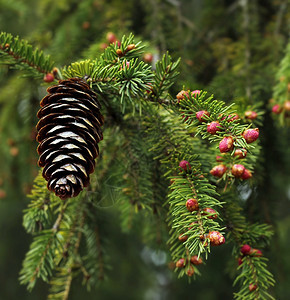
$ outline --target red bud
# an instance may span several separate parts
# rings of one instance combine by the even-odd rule
[[[244,255],[249,255],[251,250],[251,246],[247,244],[243,245],[240,249],[240,252]]]
[[[191,198],[187,200],[186,203],[186,208],[189,209],[187,210],[191,212],[196,211],[199,209],[198,201],[195,199]]]
[[[252,248],[249,254],[250,255],[257,257],[259,257],[263,256],[263,255],[262,251],[258,249]]]
[[[153,59],[153,54],[151,53],[145,53],[143,57],[143,60],[148,63],[151,63]]]
[[[252,292],[256,290],[257,289],[257,285],[255,284],[250,284],[249,287],[249,291]]]
[[[184,98],[187,97],[189,96],[189,94],[187,91],[183,90],[181,90],[176,96],[177,100],[178,98],[178,103],[182,100],[186,99]]]
[[[235,149],[234,156],[240,158],[238,159],[242,159],[245,158],[247,154],[247,150],[245,149],[237,149],[236,151]]]
[[[199,90],[195,90],[191,92],[191,96],[196,98],[198,94],[199,96],[201,92],[200,90]]]
[[[45,73],[43,80],[48,83],[53,82],[55,78],[53,74],[51,73],[47,73],[46,75]]]
[[[196,112],[196,117],[200,122],[205,121],[206,121],[206,117],[204,116],[208,116],[210,115],[209,112],[205,111],[207,110],[204,110]]]
[[[257,128],[253,129],[248,129],[244,131],[242,135],[248,144],[253,142],[257,140],[259,136],[259,129]]]
[[[176,267],[179,268],[183,268],[185,265],[185,260],[186,259],[183,258],[179,259],[176,263]]]
[[[255,111],[246,111],[245,114],[245,118],[252,120],[256,119],[258,115]]]
[[[183,161],[180,161],[179,165],[181,172],[182,170],[187,171],[191,169],[191,166],[189,162],[185,160],[181,160]]]
[[[216,219],[217,217],[217,212],[213,209],[208,207],[202,210],[204,211],[203,215],[208,215],[207,218],[210,219]]]
[[[240,178],[243,174],[245,170],[245,167],[243,165],[239,164],[235,164],[234,166],[233,164],[231,171],[232,175],[238,178]]]
[[[241,179],[246,180],[251,178],[252,177],[252,173],[247,169],[245,169],[241,177]]]
[[[217,133],[216,132],[221,130],[221,128],[218,128],[221,126],[219,122],[214,121],[208,124],[207,125],[207,132],[208,132],[213,135]]]
[[[220,232],[216,231],[211,231],[208,233],[208,237],[212,246],[217,246],[221,245],[225,243],[225,239],[223,235]]]
[[[280,114],[282,112],[283,108],[281,108],[279,104],[277,104],[272,107],[272,112],[275,114]]]
[[[221,165],[218,165],[212,168],[210,172],[210,174],[214,175],[213,176],[221,178],[224,174],[226,172],[227,168],[225,165],[219,164]]]
[[[186,273],[189,277],[193,276],[194,272],[194,268],[191,266],[189,266],[188,271],[187,269]]]
[[[233,147],[233,138],[230,136],[226,137],[225,137],[220,141],[219,146],[219,148],[221,153],[225,153],[231,151]]]
[[[193,256],[192,256],[190,260],[191,263],[195,265],[198,265],[203,263],[202,258],[199,257],[199,259],[197,255]]]
[[[185,242],[188,238],[188,236],[183,234],[180,234],[178,238],[181,242]]]
[[[117,41],[117,39],[114,33],[112,32],[108,32],[106,36],[107,40],[109,43],[113,43]]]

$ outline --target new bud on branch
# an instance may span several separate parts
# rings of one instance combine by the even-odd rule
[[[253,142],[257,140],[259,136],[259,129],[257,128],[253,129],[248,129],[244,131],[242,135],[248,144]]]
[[[208,119],[205,117],[210,115],[208,111],[204,110],[203,110],[201,111],[196,112],[196,117],[199,121],[200,122],[206,121]]]
[[[43,80],[45,81],[43,82],[49,83],[53,82],[55,78],[54,74],[50,73],[46,73],[48,74],[45,74]]]
[[[207,218],[210,219],[216,219],[217,217],[217,213],[214,209],[207,207],[208,208],[204,208],[203,211],[203,215],[207,215]]]
[[[176,263],[176,267],[179,268],[183,268],[184,267],[186,262],[184,258],[180,258]]]
[[[235,149],[234,156],[236,157],[240,159],[241,159],[245,158],[247,154],[247,150],[245,149],[237,149],[236,151]]]
[[[191,198],[186,201],[186,206],[187,210],[191,212],[196,211],[199,209],[198,201],[195,199]]]
[[[227,168],[225,165],[219,164],[221,165],[218,165],[212,168],[210,172],[211,175],[221,178],[224,174],[226,172]]]
[[[180,234],[178,238],[181,242],[185,242],[188,238],[188,236],[183,234]]]
[[[253,284],[250,284],[249,287],[249,291],[252,292],[256,290],[257,289],[257,285]]]
[[[280,114],[281,113],[283,109],[279,104],[275,104],[272,108],[272,112],[275,114]]]
[[[186,274],[190,277],[193,276],[194,272],[194,270],[193,266],[190,265],[187,271],[186,270]]]
[[[248,255],[249,254],[251,250],[251,246],[247,244],[243,245],[240,249],[240,252],[244,255]]]
[[[191,166],[189,162],[185,160],[181,160],[183,161],[180,161],[179,166],[180,171],[184,170],[185,171],[191,170]]]
[[[211,231],[209,232],[207,237],[209,238],[210,242],[211,245],[213,246],[217,246],[221,245],[225,243],[225,239],[223,235],[220,232],[216,231]]]
[[[246,179],[250,179],[252,177],[252,173],[247,169],[245,169],[241,177],[241,179],[246,180]]]
[[[221,130],[220,126],[221,126],[219,122],[214,121],[208,124],[207,125],[207,132],[213,135],[217,133],[216,132]]]
[[[199,257],[199,259],[197,255],[195,255],[190,258],[190,262],[195,265],[199,265],[203,263],[202,258]]]
[[[220,141],[219,145],[219,148],[221,153],[225,153],[231,151],[233,148],[233,142],[234,142],[232,137],[230,136],[226,137],[225,137]]]
[[[239,164],[235,164],[234,166],[233,164],[231,171],[232,175],[238,178],[240,178],[243,174],[245,170],[245,167],[243,165]]]
[[[195,90],[191,92],[191,96],[196,98],[198,94],[199,96],[201,92],[200,90],[199,90]]]
[[[186,99],[184,98],[187,97],[189,96],[189,94],[187,91],[183,90],[181,90],[176,96],[177,100],[178,98],[178,103],[182,100]]]
[[[257,118],[258,114],[254,111],[246,111],[245,113],[245,117],[246,119],[255,120]]]

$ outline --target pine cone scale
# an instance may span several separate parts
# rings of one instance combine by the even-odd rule
[[[97,154],[95,155],[87,148],[85,144],[69,138],[67,139],[55,139],[54,137],[50,137],[50,138],[43,140],[43,142],[39,145],[37,150],[39,154],[41,154],[45,151],[53,151],[53,150],[56,144],[58,148],[70,149],[72,152],[73,150],[72,149],[80,149],[80,152],[81,150],[83,156],[87,159],[92,160],[97,157]],[[43,150],[46,149],[48,150]]]
[[[37,117],[41,119],[45,117],[46,118],[64,115],[74,116],[84,120],[89,124],[92,126],[102,126],[103,124],[103,119],[101,115],[97,113],[93,114],[86,106],[79,106],[75,103],[70,105],[68,104],[64,104],[58,105],[56,104],[48,105],[39,110]],[[37,126],[40,126],[38,122]]]
[[[82,143],[82,144],[87,145],[89,149],[91,149],[92,155],[93,153],[93,159],[97,157],[99,152],[98,149],[98,144],[97,144],[100,139],[99,135],[96,132],[96,137],[95,137],[87,131],[79,129],[77,126],[71,125],[69,126],[73,128],[69,128],[68,126],[60,126],[60,125],[53,127],[53,123],[52,125],[47,125],[42,128],[39,132],[37,139],[37,141],[41,143],[45,138],[54,137],[61,137],[66,139],[68,138],[72,139],[71,140],[73,144],[75,140]],[[80,131],[77,134],[76,131]]]

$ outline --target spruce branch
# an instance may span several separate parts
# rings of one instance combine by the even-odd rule
[[[168,214],[167,220],[170,230],[170,238],[168,242],[173,260],[177,263],[176,271],[179,270],[179,276],[188,275],[190,277],[192,273],[199,274],[198,269],[190,261],[192,256],[197,256],[197,260],[204,253],[206,257],[210,251],[210,239],[207,235],[211,232],[216,232],[222,238],[220,225],[214,220],[218,215],[218,213],[210,214],[205,213],[204,209],[220,207],[221,203],[215,198],[217,194],[214,186],[210,185],[201,170],[201,165],[198,156],[193,154],[196,146],[202,147],[199,139],[192,137],[182,125],[174,118],[174,114],[168,111],[162,115],[159,109],[159,114],[155,116],[153,109],[151,112],[151,119],[154,115],[155,126],[149,125],[149,121],[144,123],[150,144],[154,146],[149,149],[154,153],[154,159],[159,160],[164,167],[164,176],[171,180],[170,190],[166,207]],[[200,208],[193,211],[189,211],[186,206],[186,201],[193,197],[199,204]],[[182,159],[189,160],[191,167],[186,171],[182,171],[178,165]],[[184,260],[184,265],[178,266],[180,260]]]
[[[52,280],[50,282],[51,287],[49,292],[48,299],[57,300],[68,300],[69,294],[71,287],[73,276],[71,269],[71,265],[72,265],[70,260],[69,259],[65,266],[56,268],[56,273]]]
[[[142,109],[140,100],[144,95],[145,92],[152,83],[154,75],[150,65],[140,60],[139,57],[142,52],[143,46],[140,45],[140,42],[134,44],[134,38],[133,34],[128,37],[123,36],[120,48],[116,48],[118,47],[117,43],[113,44],[106,48],[103,54],[95,60],[86,60],[74,63],[64,68],[63,71],[64,76],[68,78],[75,77],[80,77],[85,79],[90,82],[94,89],[104,97],[117,98],[122,108],[122,112],[124,113],[126,108],[126,103],[132,105],[133,111]]]
[[[51,225],[51,229],[42,229],[39,233],[35,235],[29,251],[28,251],[24,260],[22,269],[20,272],[20,284],[27,284],[27,287],[30,291],[35,285],[37,278],[41,278],[44,281],[48,282],[53,273],[53,271],[61,259],[64,247],[64,240],[67,233],[67,230],[70,226],[70,220],[68,208],[71,209],[70,201],[64,201],[60,202],[60,199],[51,194],[50,195],[50,203],[54,204],[50,206],[56,207],[55,212],[50,208],[52,212],[50,218],[46,219],[46,215],[39,214],[43,211],[43,198],[39,198],[39,201],[34,199],[39,196],[39,192],[40,186],[36,184],[42,181],[39,174],[35,181],[36,183],[32,191],[32,202],[26,210],[26,213],[24,221],[29,232],[35,233],[35,224],[34,227],[32,221],[37,223],[39,216],[43,216],[42,224]],[[51,222],[56,213],[57,217],[53,225]]]
[[[185,93],[182,99],[178,99],[177,106],[179,112],[183,117],[182,119],[189,128],[193,127],[197,127],[196,131],[196,135],[200,134],[203,139],[207,139],[211,142],[220,142],[223,137],[230,136],[234,138],[234,146],[238,148],[249,149],[253,148],[253,146],[248,144],[243,137],[242,134],[246,129],[250,128],[250,124],[240,124],[238,115],[231,108],[234,104],[228,106],[222,101],[214,99],[213,95],[206,97],[207,92],[196,91],[190,92],[190,91]],[[212,122],[217,122],[218,124],[214,134],[210,133],[207,129],[207,125]]]
[[[234,299],[240,300],[247,299],[251,300],[258,299],[272,300],[276,299],[267,292],[268,288],[274,285],[275,281],[272,274],[267,270],[267,266],[266,262],[269,260],[264,257],[246,256],[242,260],[241,264],[238,268],[241,272],[234,281],[235,286],[238,282],[241,287],[240,291],[234,294]]]
[[[180,62],[180,57],[177,61],[173,62],[171,57],[168,52],[163,55],[162,59],[156,63],[156,69],[154,73],[154,84],[150,87],[149,100],[154,102],[155,101],[162,103],[167,103],[167,101],[161,99],[167,97],[166,93],[175,82],[179,74],[177,70],[179,66]]]
[[[226,182],[223,188],[223,192],[227,191],[237,180],[246,180],[252,177],[253,163],[256,159],[246,159],[247,153],[251,154],[255,148],[252,144],[259,136],[259,128],[251,128],[251,124],[245,124],[233,110],[231,110],[231,106],[226,106],[223,101],[215,100],[212,95],[206,98],[207,93],[196,90],[191,92],[182,90],[177,96],[176,106],[175,111],[181,115],[183,121],[189,130],[192,130],[195,135],[200,135],[202,139],[207,140],[218,148],[220,153],[218,161],[222,163],[215,166],[209,171],[214,177],[222,178],[216,183],[221,183],[223,179]],[[243,163],[237,161],[243,157]]]
[[[132,97],[142,97],[145,91],[152,82],[153,74],[151,68],[151,66],[142,61],[138,61],[137,59],[133,59],[129,61],[123,62],[120,70],[117,74],[117,81],[119,85],[120,102],[123,103],[124,98],[127,97],[132,103]]]
[[[27,209],[24,210],[23,225],[27,232],[32,234],[38,231],[42,231],[43,229],[47,229],[51,226],[53,218],[53,210],[54,206],[58,204],[57,198],[50,197],[50,193],[46,188],[46,183],[44,179],[41,174],[40,170],[39,173],[35,179],[33,187],[30,194],[27,197],[31,199],[31,201]]]
[[[43,281],[48,282],[49,278],[52,274],[52,270],[54,269],[55,265],[55,253],[62,251],[61,235],[53,230],[49,229],[48,230],[44,230],[38,235],[34,239],[28,252],[24,260],[22,269],[20,272],[20,284],[27,284],[27,288],[30,290],[33,288],[36,282],[37,278],[41,278]]]
[[[33,46],[27,43],[27,41],[19,39],[19,36],[15,37],[8,33],[2,32],[0,34],[0,63],[9,65],[14,67],[14,68],[27,71],[36,77],[43,77],[43,75],[52,71],[54,63],[51,59],[49,55],[44,55],[42,51],[38,50],[37,48],[33,49]]]
[[[156,71],[152,70],[151,66],[140,60],[143,49],[141,42],[135,44],[133,35],[122,38],[121,43],[111,44],[98,59],[75,62],[63,68],[62,73],[65,78],[77,77],[87,80],[100,96],[107,110],[108,124],[108,136],[99,161],[100,168],[87,193],[83,192],[75,201],[56,201],[54,196],[48,196],[43,180],[37,178],[31,195],[32,201],[25,212],[24,225],[29,233],[39,232],[34,238],[20,273],[20,281],[32,289],[38,277],[51,283],[49,299],[68,300],[73,278],[81,275],[88,289],[104,278],[107,266],[106,237],[99,222],[106,218],[103,210],[99,210],[101,201],[107,196],[118,199],[123,222],[127,224],[138,214],[139,221],[145,220],[146,235],[152,234],[152,224],[158,224],[158,232],[153,236],[159,243],[168,233],[163,233],[162,221],[169,227],[169,250],[179,272],[178,276],[200,274],[195,262],[210,254],[212,247],[226,242],[222,234],[224,229],[220,223],[225,219],[228,239],[234,241],[234,256],[242,255],[239,250],[242,244],[265,245],[272,233],[271,228],[264,224],[249,224],[241,214],[234,183],[240,184],[231,170],[239,161],[234,152],[239,149],[244,157],[248,151],[251,155],[244,160],[244,167],[252,170],[259,147],[253,147],[244,134],[253,124],[237,118],[233,105],[228,106],[222,101],[215,100],[213,96],[206,97],[207,92],[193,91],[182,91],[175,100],[167,93],[177,78],[180,59],[174,62],[168,53],[156,64]],[[273,277],[266,269],[266,260],[254,247],[251,254],[242,256],[241,272],[234,281],[242,284],[241,290],[235,294],[236,299],[271,299],[266,290],[274,283]],[[0,35],[0,54],[11,64],[29,67],[43,73],[48,62],[44,56],[17,38],[11,40],[6,36]],[[221,160],[228,169],[220,181],[215,181],[208,175],[216,145],[226,137],[231,137],[233,144]],[[112,188],[106,181],[111,172],[117,177]],[[216,121],[215,133],[208,131],[208,125]],[[219,185],[222,179],[227,180],[223,189]],[[153,214],[152,222],[148,222],[147,213]],[[24,62],[21,53],[31,59]],[[139,116],[134,115],[135,111],[141,112]],[[111,127],[119,127],[115,132]],[[185,167],[179,164],[186,161]],[[163,202],[167,193],[167,202]],[[125,168],[126,174],[121,174]],[[114,139],[109,135],[113,133]]]
[[[117,57],[122,58],[120,57],[125,57],[126,60],[130,60],[137,57],[140,57],[144,52],[145,45],[142,45],[142,42],[140,41],[135,44],[134,37],[134,36],[131,32],[127,38],[124,34],[121,40],[120,44],[116,43],[111,45],[114,47]]]
[[[286,46],[285,54],[283,58],[280,63],[278,70],[276,74],[276,84],[273,89],[273,99],[271,99],[269,105],[272,110],[272,115],[279,125],[280,126],[290,126],[289,116],[290,114],[290,55],[290,43]]]
[[[52,230],[60,232],[62,239],[62,246],[61,251],[56,252],[54,260],[55,260],[54,273],[50,277],[50,291],[47,299],[59,299],[63,300],[68,299],[69,294],[73,278],[77,275],[82,266],[80,262],[79,253],[80,242],[81,240],[85,217],[84,211],[85,207],[83,197],[81,197],[77,203],[68,206],[69,200],[59,208],[59,212],[57,220],[55,222]]]
[[[63,68],[62,72],[64,77],[68,79],[71,78],[77,77],[82,78],[87,78],[91,77],[93,72],[94,72],[94,68],[95,64],[92,60],[89,59],[78,62],[75,62],[70,65]]]
[[[250,224],[242,214],[242,209],[234,198],[235,194],[231,191],[223,194],[223,199],[225,202],[222,212],[223,218],[227,227],[227,239],[232,241],[234,243],[233,254],[236,261],[238,256],[239,267],[237,268],[238,274],[234,282],[234,286],[239,283],[240,288],[239,292],[235,293],[235,299],[274,299],[267,291],[271,285],[275,282],[272,274],[267,269],[267,264],[268,259],[264,257],[260,249],[260,247],[264,247],[268,244],[273,232],[272,227],[267,224]],[[259,247],[259,249],[250,247],[250,245]]]
[[[209,208],[221,207],[221,203],[213,196],[217,196],[214,187],[210,185],[201,173],[199,169],[191,166],[191,170],[184,175],[176,175],[170,179],[172,179],[172,183],[170,187],[171,191],[168,196],[169,208],[170,220],[171,226],[177,234],[172,235],[170,242],[172,244],[171,249],[173,256],[176,259],[180,257],[179,251],[173,251],[174,247],[179,250],[180,241],[177,239],[178,235],[186,236],[187,238],[183,244],[190,254],[199,256],[204,253],[206,257],[210,251],[210,240],[206,237],[210,231],[216,231],[221,232],[222,230],[218,222],[214,221],[218,217],[218,213],[215,209],[209,214],[204,212]],[[195,199],[198,204],[197,208],[191,211],[186,206],[188,199]]]

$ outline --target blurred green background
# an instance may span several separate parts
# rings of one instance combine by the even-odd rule
[[[265,112],[261,138],[262,150],[260,161],[260,182],[251,195],[246,208],[250,220],[264,222],[274,225],[275,232],[271,247],[264,252],[269,259],[269,269],[274,273],[277,283],[273,293],[277,299],[290,299],[290,291],[287,285],[290,281],[290,259],[289,255],[290,239],[290,183],[289,172],[290,166],[289,129],[276,126],[271,116],[268,103],[277,80],[276,75],[280,62],[284,55],[289,36],[289,2],[280,0],[241,0],[237,1],[221,0],[126,0],[86,0],[80,1],[70,0],[0,0],[0,30],[17,35],[50,54],[58,67],[83,58],[98,56],[108,39],[108,33],[112,31],[119,40],[125,34],[133,32],[138,40],[144,40],[148,46],[147,52],[153,55],[153,62],[168,50],[174,58],[182,57],[179,81],[172,91],[173,95],[184,87],[194,89],[205,89],[226,102],[247,100],[252,104],[258,103]],[[46,299],[47,286],[40,281],[31,293],[18,283],[18,276],[23,258],[31,240],[22,227],[22,211],[27,205],[26,193],[30,191],[33,180],[37,173],[37,161],[35,135],[36,113],[47,86],[43,83],[28,77],[21,77],[19,71],[0,66],[0,213],[0,300],[24,299]],[[69,299],[143,299],[147,300],[180,299],[232,299],[233,294],[231,253],[231,248],[215,249],[206,266],[201,267],[202,276],[190,284],[186,278],[177,281],[176,275],[167,267],[167,252],[146,247],[138,236],[138,227],[130,233],[122,234],[119,224],[119,218],[112,208],[112,222],[106,225],[110,236],[110,270],[105,281],[100,283],[97,289],[89,293],[76,281]],[[229,264],[224,258],[229,256]]]

